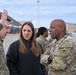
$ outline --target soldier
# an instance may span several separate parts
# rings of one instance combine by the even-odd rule
[[[40,27],[38,30],[37,34],[36,35],[37,39],[36,37],[37,44],[38,43],[42,46],[43,50],[43,52],[45,52],[47,47],[47,42],[48,44],[46,37],[48,37],[48,31],[46,27]]]
[[[72,36],[66,34],[66,25],[64,21],[60,19],[56,19],[52,21],[50,25],[50,34],[53,39],[54,39],[50,45],[49,51],[48,49],[42,56],[41,59],[41,63],[45,65],[48,65],[48,75],[76,75],[76,42]]]
[[[38,43],[42,46],[43,50],[42,53],[44,53],[46,51],[48,43],[46,37],[48,37],[48,29],[45,27],[40,27],[38,30],[37,34],[36,35],[37,39],[36,37],[37,44]],[[45,68],[45,66],[41,64],[41,68],[43,73],[43,75],[47,75],[47,65]]]
[[[7,13],[8,15],[7,10],[3,10],[3,11],[0,17],[1,17],[0,22],[0,75],[9,75],[9,72],[7,67],[6,62],[4,51],[3,46],[3,38],[5,38],[5,37],[9,31],[10,23],[8,22],[11,20],[8,19],[7,18]],[[6,20],[10,20],[8,21]]]

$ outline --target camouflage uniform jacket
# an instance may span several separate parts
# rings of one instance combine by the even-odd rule
[[[9,73],[6,63],[5,55],[3,47],[3,42],[0,38],[0,75],[9,75]]]
[[[63,38],[58,41],[54,40],[51,44],[49,50],[48,50],[42,55],[41,59],[41,63],[45,65],[47,64],[48,66],[48,75],[76,75],[76,42],[71,36],[67,35],[66,34]],[[50,64],[48,64],[48,60],[47,60],[50,55],[54,55],[55,57],[52,61],[52,63]]]
[[[36,38],[37,43],[39,43],[42,47],[45,53],[47,46],[47,41],[41,34],[40,36]]]

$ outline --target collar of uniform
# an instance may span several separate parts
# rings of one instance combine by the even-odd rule
[[[64,40],[67,36],[66,34],[63,38],[58,41],[56,39],[56,43],[60,43],[64,41]]]
[[[46,37],[45,39],[41,34],[40,37],[46,41]]]

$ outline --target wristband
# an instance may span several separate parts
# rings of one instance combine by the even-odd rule
[[[52,56],[49,56],[48,59],[48,64],[52,63]]]

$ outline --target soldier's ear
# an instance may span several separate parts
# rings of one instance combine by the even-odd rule
[[[63,29],[65,28],[61,26],[61,31],[65,30]]]

